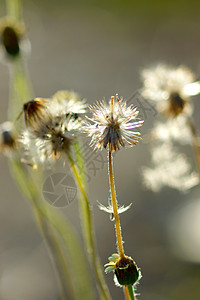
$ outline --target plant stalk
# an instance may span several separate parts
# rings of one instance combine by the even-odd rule
[[[7,11],[7,15],[12,18],[18,21],[21,21],[22,15],[21,0],[8,0],[6,1]]]
[[[113,162],[112,153],[109,149],[109,165],[108,163],[109,169],[109,173],[110,187],[111,197],[113,209],[114,218],[115,222],[115,227],[117,243],[119,255],[121,258],[124,257],[124,251],[122,237],[120,222],[118,211],[116,195],[114,179],[113,168]]]
[[[125,300],[132,300],[130,298],[129,291],[127,286],[124,286],[123,288],[124,290]]]
[[[84,237],[88,254],[91,262],[94,268],[100,291],[100,294],[102,299],[111,300],[111,298],[106,284],[101,266],[99,258],[97,254],[94,235],[93,228],[91,212],[89,202],[88,196],[87,195],[81,178],[75,165],[72,157],[69,152],[67,152],[67,156],[72,170],[76,181],[81,193],[82,197],[80,197],[81,211],[82,214],[83,228]]]

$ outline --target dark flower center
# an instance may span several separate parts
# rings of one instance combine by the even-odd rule
[[[172,117],[176,117],[181,113],[182,113],[186,102],[180,95],[180,94],[176,92],[172,92],[174,93],[171,93],[169,100],[170,104],[169,102],[169,109],[168,113],[172,115],[174,116]]]

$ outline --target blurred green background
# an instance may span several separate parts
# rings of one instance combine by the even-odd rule
[[[140,72],[143,68],[163,62],[173,65],[184,64],[189,67],[200,77],[200,20],[199,15],[200,3],[195,1],[54,1],[25,0],[23,4],[24,17],[32,47],[31,54],[28,58],[28,65],[34,90],[35,96],[48,97],[62,89],[74,90],[91,103],[104,97],[108,100],[110,96],[116,93],[128,99],[141,87]],[[144,138],[134,149],[122,150],[115,156],[115,177],[119,204],[127,205],[133,201],[132,209],[121,215],[121,221],[126,253],[134,258],[141,270],[143,277],[137,289],[140,300],[200,300],[200,191],[199,186],[185,194],[166,187],[160,192],[155,194],[145,189],[142,183],[141,167],[150,164],[149,144],[146,138],[158,116],[152,110],[146,111],[140,110],[145,122],[142,131]],[[6,158],[0,157],[0,199],[0,300],[53,300],[60,299],[57,284],[46,249],[34,221],[30,207],[17,188],[9,172]],[[102,264],[106,263],[108,256],[116,251],[114,229],[114,224],[110,222],[108,215],[98,209],[97,200],[106,206],[109,193],[108,186],[107,167],[104,163],[95,174],[92,170],[88,170],[91,177],[89,184],[89,192],[93,210],[97,242]],[[0,64],[0,96],[1,100],[0,123],[6,121],[9,95],[9,72],[6,64]],[[72,203],[61,209],[81,234],[78,212],[78,202],[76,198]],[[123,291],[114,286],[112,274],[105,275],[114,300],[123,299]],[[194,100],[195,109],[194,118],[196,125],[200,126],[199,116],[200,106],[198,96]],[[5,16],[5,2],[0,0],[0,15]],[[192,151],[188,147],[187,152],[192,163],[193,159]],[[137,98],[132,97],[132,103],[137,105]],[[59,170],[55,167],[49,173],[57,172]],[[106,150],[102,154],[106,161]]]

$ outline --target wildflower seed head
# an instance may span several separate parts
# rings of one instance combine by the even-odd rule
[[[119,285],[132,285],[136,283],[141,277],[140,269],[138,268],[136,264],[131,257],[125,256],[121,257],[120,258],[118,254],[113,254],[109,259],[109,264],[108,262],[105,266],[107,267],[105,271],[106,273],[110,272],[114,272],[118,281]]]
[[[23,24],[15,21],[10,18],[5,18],[1,20],[0,25],[0,41],[2,45],[4,48],[5,52],[8,56],[13,58],[19,55],[20,51],[20,43],[25,33],[25,28]]]
[[[136,120],[139,113],[136,107],[131,106],[127,107],[126,102],[123,98],[119,99],[118,95],[116,93],[116,97],[112,96],[109,102],[108,106],[104,101],[98,102],[94,105],[89,107],[93,115],[92,118],[87,119],[92,122],[92,124],[88,123],[84,126],[83,131],[92,137],[91,144],[97,149],[108,148],[110,152],[116,151],[120,149],[120,147],[124,147],[127,145],[132,146],[136,145],[140,137],[140,133],[131,130],[141,126],[143,123],[143,121]]]
[[[142,95],[147,99],[157,102],[157,109],[162,112],[168,116],[176,117],[182,113],[191,114],[191,103],[189,103],[190,97],[191,96],[199,94],[200,90],[200,83],[194,82],[195,78],[194,74],[185,66],[180,66],[176,68],[171,68],[163,64],[160,64],[154,68],[150,69],[145,69],[142,73],[142,77],[144,84],[142,91]]]
[[[16,140],[15,136],[13,132],[12,123],[8,122],[6,122],[0,125],[0,153],[7,154],[13,150],[17,149],[16,148]]]
[[[33,116],[33,120],[29,124],[28,122],[27,130],[25,130],[21,136],[20,141],[22,145],[25,150],[25,154],[33,158],[33,163],[37,164],[46,162],[55,161],[60,158],[63,153],[70,151],[70,146],[76,142],[76,137],[82,125],[80,118],[76,119],[70,114],[67,116],[64,114],[59,115],[51,110],[53,106],[49,106],[49,102],[44,99],[45,101],[40,107],[40,102],[36,104],[36,114],[34,110]],[[34,109],[35,107],[35,101],[34,103]]]

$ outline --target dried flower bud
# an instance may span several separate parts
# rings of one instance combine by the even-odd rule
[[[115,273],[117,280],[117,282],[121,285],[132,285],[136,283],[141,277],[140,269],[138,268],[136,264],[131,257],[126,256],[120,257],[118,256],[120,255],[115,253],[107,259],[110,261],[104,266],[106,267],[105,271],[106,273],[113,272]]]
[[[4,154],[8,154],[9,153],[16,148],[16,141],[15,137],[12,132],[12,123],[8,122],[6,122],[0,125],[0,152]]]
[[[176,117],[183,112],[186,102],[187,101],[183,99],[179,94],[180,93],[173,92],[175,93],[171,93],[169,100],[169,105],[167,113],[167,115],[173,115],[171,116]]]
[[[48,99],[40,98],[36,98],[27,102],[23,105],[23,109],[25,120],[26,126],[28,127],[32,127],[32,129],[41,125],[42,122],[47,119],[48,115],[46,105],[48,101]]]
[[[8,26],[6,27],[5,27],[2,33],[2,42],[8,54],[14,56],[18,54],[19,54],[20,49],[19,46],[19,37],[14,29],[14,28]]]
[[[1,21],[0,28],[0,41],[4,48],[7,55],[14,58],[15,57],[19,55],[20,51],[20,43],[23,36],[24,36],[25,30],[24,26],[20,23],[15,22],[14,20],[6,18],[5,18]]]
[[[138,279],[140,275],[139,269],[133,260],[133,259],[127,256],[125,256],[123,257],[118,259],[115,266],[115,274],[120,285],[133,285]]]

